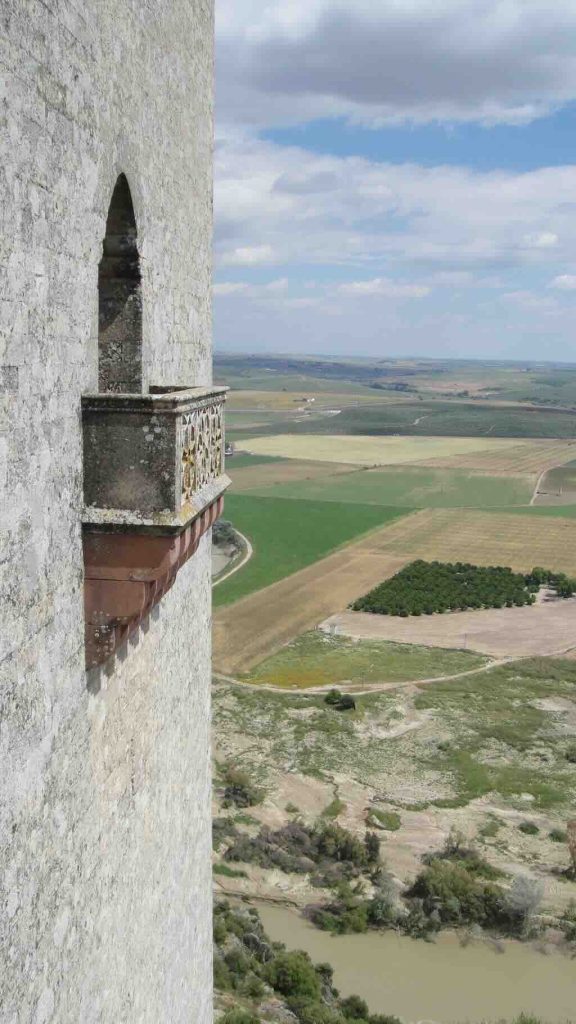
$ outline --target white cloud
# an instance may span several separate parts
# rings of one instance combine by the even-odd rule
[[[219,283],[215,283],[213,287],[214,296],[220,296],[224,297],[239,294],[248,291],[249,287],[247,283],[223,282]]]
[[[525,235],[524,240],[527,246],[536,249],[542,249],[553,248],[557,246],[559,242],[559,237],[556,233],[544,231]]]
[[[270,245],[256,245],[254,246],[242,246],[222,254],[221,263],[225,265],[233,265],[244,266],[268,264],[274,262],[274,252]]]
[[[222,298],[242,296],[247,296],[252,299],[283,294],[289,289],[289,282],[287,278],[282,278],[263,284],[255,284],[248,282],[219,282],[214,284],[213,289],[214,295]]]
[[[371,280],[356,281],[341,285],[339,290],[342,294],[361,297],[366,296],[383,296],[389,298],[421,299],[429,295],[432,289],[428,286],[413,284],[400,283],[384,278],[375,278]]]
[[[229,122],[256,124],[300,123],[317,117],[342,116],[367,123],[439,120],[522,123],[546,112],[576,96],[576,5],[568,0],[484,0],[353,0],[219,0],[217,12],[218,64],[220,115]]]
[[[560,290],[569,291],[576,290],[576,275],[566,274],[562,274],[554,278],[550,283],[550,287]]]
[[[275,265],[338,265],[351,267],[351,281],[362,277],[353,268],[370,268],[366,277],[391,277],[390,268],[408,264],[412,281],[434,273],[465,275],[493,275],[515,268],[549,266],[552,274],[576,253],[576,166],[545,168],[524,173],[506,171],[483,173],[460,167],[427,167],[378,163],[357,157],[346,158],[318,155],[296,147],[284,147],[240,134],[220,141],[216,158],[217,261],[229,265],[231,252],[257,255],[243,257],[245,267],[272,252]]]

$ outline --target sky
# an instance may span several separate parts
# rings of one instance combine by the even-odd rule
[[[215,345],[219,351],[296,353],[390,357],[406,356],[576,361],[576,2],[567,0],[217,0],[217,112],[215,166]]]

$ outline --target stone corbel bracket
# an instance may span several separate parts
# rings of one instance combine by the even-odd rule
[[[224,438],[223,415],[226,388],[155,388],[147,395],[102,394],[82,396],[82,412],[84,455],[84,486],[83,541],[85,576],[86,663],[88,670],[105,664],[129,638],[172,586],[180,569],[196,551],[202,537],[222,513],[224,493],[230,482],[224,471]]]

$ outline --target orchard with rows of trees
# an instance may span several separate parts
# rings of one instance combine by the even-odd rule
[[[549,586],[559,598],[571,598],[576,591],[576,582],[564,574],[537,567],[527,574],[513,572],[510,568],[498,566],[482,567],[463,562],[451,563],[417,560],[404,567],[401,571],[352,604],[353,610],[405,617],[472,609],[513,607],[533,604],[540,586]]]

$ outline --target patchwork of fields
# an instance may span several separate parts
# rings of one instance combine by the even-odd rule
[[[297,501],[275,498],[262,498],[251,495],[231,494],[226,498],[226,515],[241,533],[249,537],[254,550],[253,556],[243,569],[222,583],[214,592],[214,602],[216,606],[232,603],[249,594],[259,591],[317,561],[336,549],[404,514],[407,509],[333,502]]]

